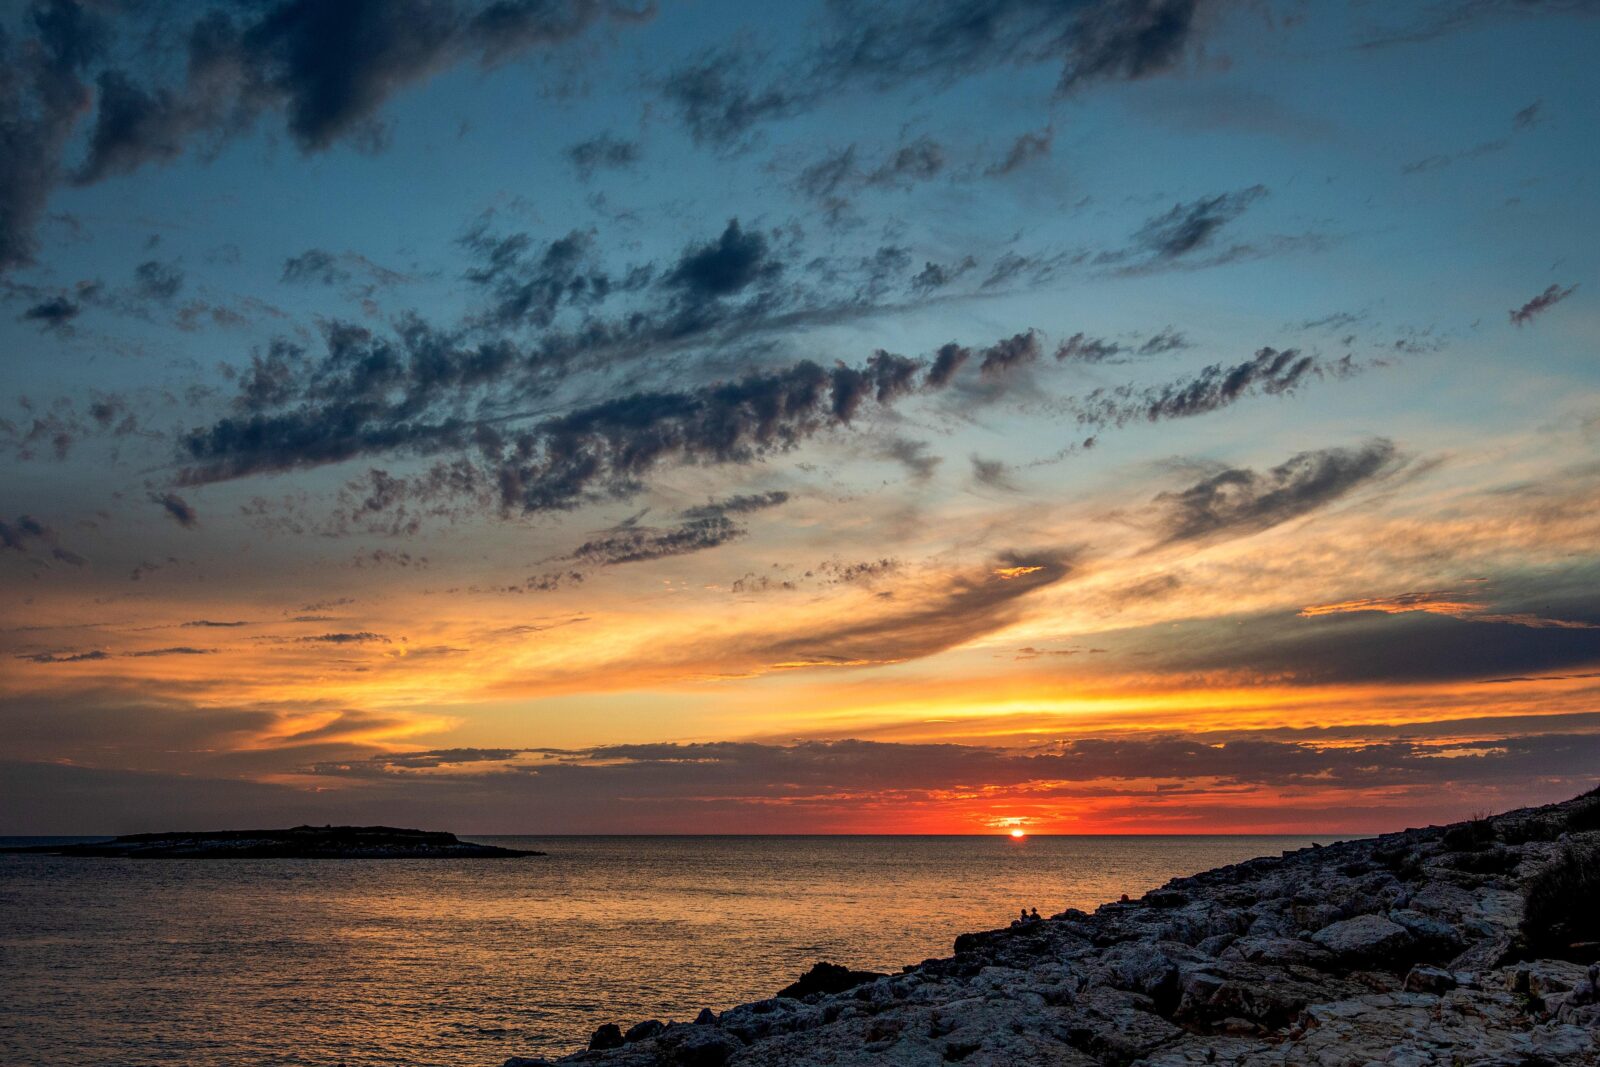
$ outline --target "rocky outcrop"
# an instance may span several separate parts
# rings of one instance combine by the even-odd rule
[[[503,858],[540,855],[544,853],[460,841],[452,833],[378,826],[302,826],[287,829],[161,833],[130,835],[99,842],[8,848],[0,851],[91,857],[183,859],[235,858]]]
[[[1125,1067],[1316,1065],[1320,1067],[1544,1067],[1600,1064],[1600,946],[1591,939],[1599,901],[1600,795],[1452,826],[1418,829],[1259,859],[1180,879],[1139,899],[958,938],[953,953],[883,977],[822,964],[780,996],[680,1023],[632,1028],[618,1047],[581,1052],[554,1062],[610,1067],[794,1067],[798,1065],[1049,1065]],[[506,1067],[540,1067],[546,1060],[513,1057]]]

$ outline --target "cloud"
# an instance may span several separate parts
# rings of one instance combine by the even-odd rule
[[[1020,489],[1012,479],[1010,467],[1002,461],[985,459],[977,455],[972,455],[971,462],[974,480],[984,486],[1009,492],[1016,492]]]
[[[334,632],[295,638],[296,642],[340,645],[376,643],[390,643],[390,639],[384,635],[368,631]]]
[[[1013,336],[997,343],[983,351],[979,369],[980,374],[986,376],[1000,375],[1038,361],[1043,350],[1038,332],[1030,330]]]
[[[43,653],[19,655],[18,659],[41,664],[51,664],[96,661],[105,660],[111,658],[109,653],[99,650],[77,653]]]
[[[55,296],[39,302],[26,309],[20,317],[20,321],[38,324],[41,330],[64,334],[70,332],[72,322],[81,314],[82,305],[62,296]]]
[[[27,554],[32,550],[48,550],[48,558],[75,567],[87,566],[88,562],[84,557],[61,546],[56,531],[31,515],[24,514],[11,521],[0,520],[0,550],[7,550]]]
[[[928,442],[894,436],[884,446],[881,455],[902,465],[910,476],[917,481],[926,481],[931,478],[942,461],[942,457],[930,454]]]
[[[64,180],[86,185],[179,157],[196,141],[207,155],[266,116],[281,116],[288,133],[303,153],[319,152],[343,140],[370,148],[382,143],[381,111],[392,95],[452,65],[470,60],[489,67],[533,49],[558,47],[603,22],[627,24],[649,18],[654,10],[595,0],[550,5],[519,0],[473,3],[450,0],[363,0],[329,5],[316,0],[280,0],[235,11],[219,4],[172,26],[164,14],[139,8],[104,8],[111,18],[70,0],[50,0],[29,12],[33,35],[5,59],[17,72],[0,93],[0,126],[7,130],[5,150],[0,153],[0,271],[30,261],[34,231],[52,188]],[[154,63],[148,73],[116,64],[107,43],[156,33],[181,42],[185,58],[183,80],[163,83]],[[92,116],[84,158],[74,167],[65,166],[62,155],[78,139],[80,121]],[[97,91],[88,89],[92,71]]]
[[[1443,615],[1469,621],[1510,624],[1538,629],[1596,629],[1600,625],[1589,621],[1552,618],[1530,612],[1501,612],[1493,610],[1481,600],[1469,599],[1466,594],[1443,590],[1410,592],[1390,596],[1360,599],[1313,605],[1302,608],[1299,614],[1308,618],[1331,615],[1368,612],[1394,615],[1415,612]]]
[[[804,634],[752,639],[741,648],[743,655],[768,670],[844,667],[900,662],[933,655],[1001,629],[1018,620],[1024,598],[1069,576],[1076,568],[1076,554],[1070,551],[1002,552],[983,569],[955,575],[917,596],[912,607],[899,607],[878,616],[832,625],[808,625]]]
[[[912,291],[924,295],[946,287],[977,267],[977,260],[969,254],[957,263],[947,265],[928,261],[920,272],[913,277],[911,284]]]
[[[773,279],[782,269],[782,264],[772,256],[767,239],[758,232],[745,232],[736,218],[730,220],[720,237],[713,241],[688,249],[663,279],[663,283],[682,291],[693,299],[707,299],[735,294],[760,281]]]
[[[759,124],[803,113],[850,92],[889,92],[913,83],[943,87],[963,78],[1001,68],[1047,64],[1059,67],[1058,92],[1071,93],[1097,81],[1142,79],[1176,68],[1195,36],[1198,0],[1109,0],[1065,4],[1052,0],[1003,0],[976,8],[967,0],[880,3],[873,0],[839,0],[828,5],[821,39],[786,66],[748,49],[704,51],[660,80],[659,90],[697,141],[725,148],[735,144]]]
[[[780,506],[789,500],[789,494],[781,490],[760,494],[740,495],[688,509],[680,513],[678,526],[666,529],[627,523],[581,545],[566,559],[583,565],[603,567],[693,553],[713,548],[746,535],[749,530],[732,517]]]
[[[1194,347],[1183,333],[1169,326],[1145,339],[1138,349],[1138,354],[1144,356],[1161,354]]]
[[[168,303],[177,296],[184,283],[184,272],[175,264],[149,260],[138,265],[135,270],[134,293],[141,299],[163,303]]]
[[[1149,218],[1134,235],[1134,242],[1158,260],[1173,260],[1209,246],[1219,231],[1242,214],[1254,203],[1267,195],[1266,186],[1256,185],[1236,192],[1220,194],[1174,205],[1169,211]]]
[[[1234,365],[1212,364],[1190,377],[1160,386],[1126,386],[1095,391],[1079,403],[1079,422],[1101,427],[1122,426],[1137,420],[1152,422],[1203,415],[1226,407],[1251,394],[1283,395],[1292,393],[1309,378],[1323,373],[1323,367],[1315,357],[1303,354],[1298,350],[1263,347],[1250,359]],[[1332,369],[1337,373],[1345,373],[1348,365],[1340,363]]]
[[[609,133],[603,133],[586,140],[572,144],[566,150],[565,154],[582,180],[589,181],[597,171],[632,168],[641,159],[641,150],[638,142],[617,137]]]
[[[314,466],[382,452],[423,454],[472,449],[423,479],[431,491],[492,496],[503,510],[529,512],[571,509],[588,500],[632,495],[643,478],[664,462],[747,464],[830,429],[849,425],[866,404],[887,408],[916,391],[946,387],[963,361],[943,349],[925,379],[918,381],[924,362],[879,350],[859,365],[822,366],[809,360],[702,386],[639,392],[581,406],[522,429],[468,423],[450,401],[494,382],[513,361],[505,345],[451,351],[420,324],[404,333],[411,354],[354,327],[330,328],[326,362],[308,377],[315,402],[295,405],[296,391],[308,378],[304,355],[285,343],[256,358],[241,383],[237,405],[245,410],[194,430],[181,443],[191,464],[182,473],[183,484],[204,484],[262,472]],[[673,283],[704,300],[766,274],[764,244],[753,244],[731,223],[723,238],[685,254]],[[1025,358],[1038,344],[1023,332],[985,351],[997,367]]]
[[[151,500],[162,507],[167,515],[185,529],[193,529],[199,524],[198,514],[192,506],[175,493],[169,492],[162,494],[151,494]]]
[[[1125,350],[1119,343],[1089,336],[1081,331],[1069,337],[1058,346],[1055,352],[1055,357],[1058,361],[1071,362],[1100,363],[1105,362]]]
[[[1394,443],[1381,438],[1359,448],[1334,448],[1299,453],[1265,473],[1247,468],[1231,468],[1210,476],[1182,490],[1158,494],[1154,502],[1161,514],[1162,544],[1207,540],[1222,535],[1233,536],[1260,531],[1310,512],[1343,497],[1356,488],[1393,473],[1399,460]]]
[[[1046,127],[1043,131],[1025,132],[1017,137],[1003,158],[986,168],[985,173],[996,177],[1008,175],[1039,159],[1048,157],[1051,151],[1054,133],[1053,127]]]
[[[313,248],[299,255],[285,259],[281,277],[282,282],[294,284],[312,282],[333,286],[349,279],[349,274],[338,266],[336,258],[329,252]]]
[[[1541,293],[1529,300],[1519,308],[1513,309],[1509,312],[1510,322],[1514,325],[1520,327],[1532,321],[1534,317],[1546,311],[1572,294],[1579,287],[1575,285],[1564,288],[1553,283]]]
[[[36,249],[35,231],[51,191],[60,178],[60,161],[81,113],[90,105],[91,93],[84,79],[85,70],[101,56],[108,35],[99,15],[66,0],[31,6],[26,17],[34,36],[17,44],[0,38],[0,60],[8,74],[0,84],[0,273],[30,262]]]

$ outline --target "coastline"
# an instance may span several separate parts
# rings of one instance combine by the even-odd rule
[[[1046,1064],[1170,1067],[1193,1064],[1452,1065],[1600,1064],[1600,945],[1590,939],[1577,901],[1589,900],[1600,843],[1600,796],[1590,793],[1566,802],[1449,825],[1412,829],[1255,859],[1171,881],[1141,898],[956,938],[953,954],[882,975],[820,965],[784,994],[677,1023],[608,1024],[595,1032],[589,1049],[556,1059],[512,1056],[505,1067],[591,1062],[616,1067],[770,1067],[817,1064]]]

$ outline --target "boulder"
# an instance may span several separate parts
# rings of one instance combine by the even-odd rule
[[[817,963],[795,982],[779,991],[776,995],[781,998],[800,999],[816,994],[828,994],[842,992],[886,976],[879,972],[853,970],[837,964],[822,961]]]
[[[593,1032],[589,1040],[588,1049],[593,1050],[603,1050],[623,1047],[624,1039],[621,1029],[617,1024],[607,1023],[600,1026]]]
[[[1459,984],[1455,976],[1449,971],[1436,966],[1426,965],[1417,965],[1409,971],[1403,983],[1403,989],[1407,992],[1430,993],[1441,994],[1455,988]]]
[[[1342,962],[1353,964],[1366,963],[1386,963],[1398,960],[1414,946],[1414,939],[1406,928],[1387,918],[1375,915],[1363,915],[1329,924],[1311,935],[1311,940],[1326,949]]]
[[[623,1034],[624,1043],[631,1043],[652,1038],[660,1034],[666,1027],[658,1020],[651,1019],[640,1022],[631,1027]]]

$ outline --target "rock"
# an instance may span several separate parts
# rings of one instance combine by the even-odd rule
[[[1333,958],[1327,949],[1303,940],[1278,937],[1244,937],[1236,940],[1223,952],[1219,954],[1222,958],[1243,960],[1249,962],[1281,965],[1296,964],[1315,966],[1328,964]]]
[[[1412,909],[1395,909],[1388,913],[1389,920],[1404,928],[1416,941],[1418,951],[1429,958],[1446,959],[1458,954],[1465,947],[1462,938],[1451,925],[1439,919]]]
[[[723,1067],[742,1046],[736,1038],[718,1029],[698,1026],[675,1029],[656,1041],[661,1050],[662,1058],[669,1067]]]
[[[1451,972],[1439,967],[1428,965],[1417,965],[1409,971],[1403,983],[1403,989],[1408,992],[1432,993],[1439,994],[1455,988],[1459,983]]]
[[[588,1049],[593,1050],[603,1050],[623,1047],[624,1038],[619,1026],[613,1023],[607,1023],[600,1026],[593,1032],[589,1040]]]
[[[623,1035],[623,1041],[628,1044],[655,1037],[666,1028],[659,1020],[650,1019],[640,1022],[629,1028]]]
[[[823,961],[817,963],[797,981],[779,991],[777,997],[799,999],[816,994],[838,993],[886,976],[879,972],[857,971],[835,964]]]
[[[717,1015],[708,1008],[702,1008],[693,1022],[697,1025],[716,1025],[718,1021]]]
[[[1406,928],[1389,919],[1375,915],[1364,915],[1332,923],[1312,934],[1311,939],[1345,963],[1381,963],[1395,961],[1413,946],[1414,940]]]
[[[533,1058],[517,1056],[512,1056],[505,1060],[502,1067],[550,1067],[550,1061],[543,1058]]]

